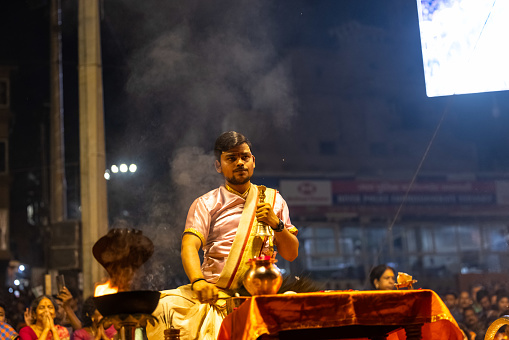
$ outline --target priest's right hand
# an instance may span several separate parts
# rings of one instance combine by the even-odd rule
[[[200,280],[202,281],[195,282],[193,286],[193,290],[196,294],[198,299],[201,303],[208,303],[212,304],[216,302],[218,298],[219,289],[213,284],[209,283],[204,280]]]

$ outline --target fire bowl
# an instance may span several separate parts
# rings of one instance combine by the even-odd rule
[[[160,291],[150,291],[128,291],[94,297],[94,302],[99,312],[105,317],[114,315],[125,314],[152,314],[158,304],[160,296]]]

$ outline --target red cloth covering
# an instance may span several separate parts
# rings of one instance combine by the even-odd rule
[[[430,290],[402,290],[398,291],[346,291],[315,293],[287,294],[256,296],[251,297],[225,318],[222,324],[218,340],[227,340],[231,339],[240,340],[255,339],[264,334],[276,334],[281,331],[358,325],[363,326],[401,326],[422,324],[422,339],[432,339],[463,340],[463,335],[456,322],[443,302],[436,293]],[[389,333],[388,340],[401,340],[406,339],[406,333],[402,330]]]

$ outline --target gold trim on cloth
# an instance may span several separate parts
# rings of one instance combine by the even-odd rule
[[[205,243],[204,237],[200,232],[193,228],[188,228],[183,232],[182,236],[182,238],[184,234],[188,233],[196,235],[201,241],[202,245],[202,247]]]
[[[235,190],[229,186],[225,182],[225,187],[227,191],[228,191],[245,199],[246,199],[251,187],[250,187],[243,193],[241,193]]]
[[[444,313],[443,314],[435,315],[431,316],[430,321],[431,322],[436,322],[442,320],[444,320],[451,321],[455,319],[450,315],[448,315]]]
[[[288,231],[294,235],[297,235],[298,233],[298,229],[294,226],[288,229]]]
[[[256,185],[252,184],[248,193],[237,231],[229,254],[223,269],[216,284],[217,287],[228,290],[233,290],[239,287],[244,274],[249,268],[247,261],[260,253],[263,248],[263,243],[254,244],[255,234],[257,230],[256,225],[256,212],[258,200],[258,189]],[[267,202],[274,202],[276,191],[273,189],[267,188],[266,192]]]

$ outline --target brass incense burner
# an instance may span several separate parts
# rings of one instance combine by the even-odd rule
[[[95,258],[106,270],[110,276],[112,285],[117,288],[118,292],[94,297],[94,302],[98,310],[104,317],[104,322],[112,323],[117,331],[121,340],[135,340],[137,330],[141,331],[142,337],[146,339],[145,327],[148,323],[155,325],[158,321],[152,314],[159,303],[160,291],[129,291],[133,277],[137,269],[150,258],[153,253],[154,247],[152,241],[143,235],[140,230],[123,228],[121,229],[112,229],[95,243],[92,250]]]

